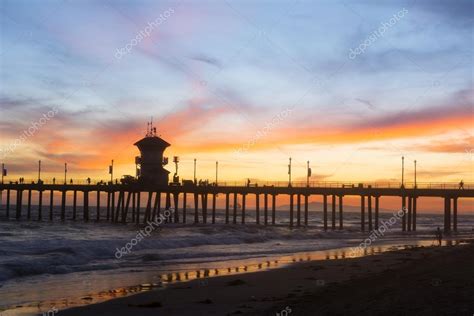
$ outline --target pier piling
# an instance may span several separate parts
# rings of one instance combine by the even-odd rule
[[[175,193],[173,194],[174,204],[174,221],[175,223],[179,223],[180,220],[179,215],[179,193]]]
[[[152,215],[152,220],[155,220],[155,218],[159,217],[161,213],[161,192],[156,192],[155,194],[155,198]]]
[[[264,224],[265,226],[268,225],[268,194],[264,194]]]
[[[245,192],[242,196],[242,214],[241,223],[244,224],[245,224],[246,202],[246,196]]]
[[[368,210],[368,227],[369,231],[372,231],[373,227],[372,214],[372,196],[370,195],[367,196],[368,202],[367,208]]]
[[[229,224],[229,200],[230,196],[229,198],[229,193],[226,193],[225,204],[225,223],[228,224]]]
[[[21,217],[22,205],[22,190],[17,190],[16,195],[17,199],[16,206],[16,218],[18,221]]]
[[[53,220],[53,216],[54,200],[54,190],[50,190],[50,195],[49,212],[49,220],[51,221]]]
[[[375,221],[374,225],[375,229],[378,229],[379,227],[379,196],[375,196]]]
[[[458,207],[457,203],[457,199],[455,196],[453,199],[453,224],[452,222],[453,231],[457,232],[457,209]]]
[[[100,216],[101,216],[100,212],[101,202],[100,204],[101,191],[99,190],[97,190],[96,195],[96,221],[99,222],[100,220]]]
[[[199,203],[199,195],[200,194],[196,193],[194,195],[194,203],[195,207],[194,214],[194,222],[195,224],[199,223],[198,211]]]
[[[111,214],[110,214],[111,216],[111,220],[113,223],[114,219],[115,203],[115,190],[112,190],[111,193],[111,210],[110,208]]]
[[[259,194],[256,194],[256,224],[259,225],[260,223],[260,198]]]
[[[127,197],[125,207],[122,212],[122,216],[121,221],[124,225],[127,221],[127,217],[130,204],[131,197],[132,193],[131,192],[127,192]]]
[[[153,193],[154,192],[150,191],[148,193],[147,205],[145,211],[144,217],[143,220],[143,224],[145,224],[149,219],[150,221],[151,211],[151,207],[153,195]],[[121,194],[119,196],[119,200],[118,205],[120,204],[120,200]]]
[[[43,194],[43,190],[40,189],[39,191],[38,204],[38,220],[41,221],[42,219],[42,210]]]
[[[294,199],[293,201],[294,197],[293,194],[290,194],[290,227],[293,227],[294,215]]]
[[[339,195],[339,230],[342,230],[343,228],[343,196],[341,195]]]
[[[32,189],[28,190],[28,200],[27,204],[28,202],[27,209],[27,219],[30,220],[31,218],[31,206],[32,194],[32,190],[30,190]]]
[[[64,221],[65,219],[66,200],[66,190],[64,190],[62,191],[61,206],[61,221]]]
[[[238,194],[236,193],[234,193],[233,206],[233,224],[237,224],[237,214],[238,198]]]
[[[301,225],[301,194],[297,194],[297,226],[300,227]]]
[[[449,197],[445,197],[445,201],[444,220],[444,231],[447,235],[448,234],[451,232],[451,198]]]
[[[208,195],[207,193],[203,193],[201,197],[202,206],[202,210],[203,222],[205,225],[207,222],[207,199]]]
[[[417,198],[415,195],[413,198],[413,204],[412,217],[413,215],[412,223],[413,231],[416,231],[417,212]]]
[[[408,208],[407,213],[408,211],[407,218],[407,231],[411,231],[412,229],[412,197],[410,196],[408,196]]]
[[[406,231],[406,223],[407,225],[406,216],[407,211],[406,208],[406,197],[404,194],[402,197],[402,214],[403,212],[402,219],[402,231]]]
[[[88,192],[87,190],[83,192],[84,196],[84,202],[83,209],[84,215],[83,213],[84,221],[89,221],[89,190]]]
[[[309,207],[308,204],[308,200],[309,198],[307,194],[305,194],[304,197],[304,225],[307,226],[308,226],[308,210],[309,212],[308,207]]]
[[[332,200],[331,211],[332,209],[331,218],[331,230],[335,230],[336,226],[336,196],[334,195],[332,195]]]
[[[276,217],[275,219],[276,215],[276,195],[274,194],[272,194],[272,225],[275,225]]]
[[[7,193],[6,208],[6,218],[9,219],[10,213],[9,215],[10,207],[10,189],[7,189]]]
[[[132,222],[135,222],[136,220],[136,192],[132,192]]]
[[[216,198],[217,194],[212,194],[212,224],[215,224],[216,216]]]
[[[110,209],[111,197],[111,193],[109,192],[107,192],[107,197],[106,214],[106,220],[109,221],[110,219]],[[76,195],[76,191],[74,191],[74,195]]]
[[[323,195],[323,226],[325,231],[327,231],[327,199],[327,195]]]
[[[183,193],[183,223],[186,223],[187,203],[187,194],[185,193]]]
[[[141,193],[139,190],[137,193],[137,198],[136,203],[137,201],[136,212],[136,222],[138,225],[140,221],[140,217],[141,201]]]

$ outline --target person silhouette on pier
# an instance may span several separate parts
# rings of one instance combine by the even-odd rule
[[[71,177],[70,182],[71,186],[73,183],[73,179]]]
[[[464,183],[462,179],[459,184],[459,189],[462,190],[464,189]]]
[[[442,232],[439,226],[438,226],[435,234],[436,236],[437,242],[438,240],[438,245],[441,246],[442,240],[443,237]]]

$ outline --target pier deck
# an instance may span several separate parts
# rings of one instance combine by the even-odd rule
[[[8,219],[13,218],[20,219],[24,216],[23,205],[26,199],[27,213],[26,218],[31,220],[32,198],[33,191],[37,196],[37,220],[43,220],[44,192],[49,193],[48,213],[47,219],[53,220],[53,210],[55,205],[54,194],[61,194],[61,206],[61,220],[66,220],[66,207],[73,207],[72,219],[76,221],[78,205],[77,201],[78,191],[82,196],[82,218],[85,222],[90,220],[91,203],[90,196],[95,196],[96,221],[101,219],[101,209],[106,208],[108,221],[116,223],[145,223],[156,218],[162,210],[173,208],[174,212],[170,222],[186,223],[186,199],[194,199],[194,223],[207,223],[210,209],[211,223],[215,223],[216,205],[216,196],[220,194],[225,195],[225,222],[229,223],[232,216],[232,223],[236,224],[238,212],[241,218],[241,224],[246,224],[246,196],[255,195],[256,223],[267,225],[276,223],[276,196],[285,195],[289,197],[290,227],[308,225],[308,201],[311,196],[322,196],[323,229],[344,229],[344,215],[343,196],[360,196],[360,231],[379,229],[379,198],[389,196],[401,198],[402,231],[416,231],[417,199],[421,197],[436,197],[444,199],[444,229],[446,233],[457,230],[458,198],[474,198],[474,185],[465,185],[461,189],[454,184],[422,184],[415,186],[408,184],[404,186],[372,184],[329,183],[305,186],[300,184],[290,186],[281,184],[244,186],[232,185],[184,185],[150,186],[137,184],[71,184],[5,183],[0,185],[1,202],[4,210],[0,217]],[[106,205],[101,208],[101,198],[102,194],[107,195]],[[166,205],[161,205],[162,194],[166,197]],[[330,226],[328,224],[328,211],[331,211]],[[12,203],[12,192],[14,192],[16,203]],[[262,215],[260,202],[263,196],[263,209]],[[328,197],[331,203],[331,210],[328,210]],[[242,204],[237,208],[239,195]],[[336,200],[338,205],[338,210],[336,219]],[[144,197],[147,202],[140,206]],[[16,213],[11,210],[14,204]],[[229,210],[231,200],[233,209]],[[5,205],[2,199],[6,195]],[[212,201],[207,203],[210,195]]]

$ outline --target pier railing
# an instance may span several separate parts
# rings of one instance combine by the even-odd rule
[[[394,189],[401,188],[402,183],[397,181],[387,182],[346,181],[345,181],[309,181],[309,187],[314,188],[354,188],[361,187],[366,188],[370,187],[375,188],[385,188]],[[254,187],[289,187],[289,181],[260,181],[253,181],[248,184],[247,181],[219,181],[217,185],[221,187],[243,187],[247,186]],[[91,179],[90,182],[86,179],[73,179],[72,184],[69,179],[65,184],[64,180],[42,179],[43,184],[72,185],[86,185],[109,184],[110,180],[98,179]],[[421,189],[461,189],[460,183],[454,182],[416,182],[416,188]],[[299,188],[308,187],[308,183],[305,181],[292,181],[290,186]],[[404,189],[411,189],[415,188],[415,182],[404,182]],[[474,183],[463,183],[462,189],[474,189]],[[25,184],[36,184],[38,180],[30,179],[26,179],[22,182]],[[17,184],[19,181],[4,181],[5,184],[13,183]],[[121,184],[119,179],[113,181],[114,184]],[[215,182],[210,182],[205,185],[215,186]]]
[[[401,188],[401,182],[362,182],[364,181],[354,182],[328,181],[309,181],[309,187],[324,188],[351,188],[362,187],[366,188],[370,186],[373,188]],[[459,189],[461,184],[453,182],[416,182],[416,188],[423,189]],[[289,187],[289,181],[257,181],[250,183],[250,186],[266,186],[285,187]],[[218,186],[247,186],[247,182],[237,181],[218,182]],[[307,187],[308,183],[305,181],[295,181],[290,183],[292,187]],[[463,183],[463,189],[474,189],[474,183]],[[404,183],[404,188],[409,189],[415,188],[415,183],[407,182],[409,183]]]

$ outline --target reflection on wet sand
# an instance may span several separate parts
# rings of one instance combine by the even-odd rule
[[[54,301],[41,302],[33,305],[17,307],[14,314],[16,315],[36,313],[41,313],[48,310],[53,306],[60,310],[72,307],[99,303],[112,299],[128,296],[132,294],[154,290],[163,288],[170,284],[214,277],[221,276],[262,271],[285,266],[293,263],[320,260],[335,260],[349,258],[353,258],[370,255],[374,255],[385,252],[406,249],[423,246],[433,246],[433,241],[418,241],[408,245],[384,245],[365,248],[363,252],[355,252],[348,248],[344,248],[332,250],[327,250],[305,253],[300,253],[283,256],[270,260],[267,258],[255,258],[242,261],[237,261],[237,265],[229,265],[234,262],[215,262],[215,268],[208,268],[189,271],[181,271],[159,274],[152,278],[158,281],[151,283],[144,283],[139,285],[128,287],[122,287],[111,290],[94,293],[75,299],[65,299]],[[457,245],[463,243],[457,240],[445,240],[442,245],[447,246]],[[10,315],[7,310],[1,314]],[[205,286],[208,282],[204,282],[200,285]]]

